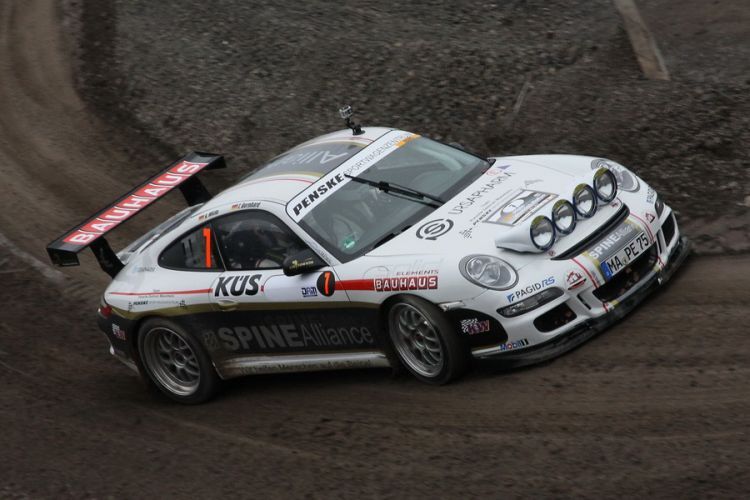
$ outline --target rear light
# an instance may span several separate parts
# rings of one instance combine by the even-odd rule
[[[112,312],[112,307],[109,305],[103,300],[99,307],[97,313],[104,318],[108,318],[111,316]]]

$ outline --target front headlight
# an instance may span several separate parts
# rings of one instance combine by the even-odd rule
[[[580,184],[575,188],[573,196],[573,204],[578,214],[579,215],[585,218],[589,218],[595,214],[597,207],[596,195],[592,187],[586,184]]]
[[[515,269],[508,263],[503,260],[493,256],[485,255],[471,255],[462,259],[459,265],[459,269],[462,275],[471,282],[483,287],[495,290],[506,290],[515,286],[518,281],[518,275]]]
[[[601,168],[596,173],[594,176],[594,189],[599,199],[606,203],[611,202],[616,197],[617,191],[617,182],[614,174],[609,169]]]
[[[657,216],[658,217],[660,218],[663,212],[664,208],[664,203],[660,196],[657,194],[656,200],[654,206]]]
[[[592,161],[591,166],[592,170],[598,170],[603,167],[609,169],[614,174],[619,189],[630,192],[637,192],[640,188],[640,184],[636,175],[631,172],[625,167],[611,160],[597,159]]]
[[[555,239],[555,226],[549,218],[544,216],[538,216],[533,219],[530,228],[530,238],[535,247],[542,251],[546,251],[553,246]]]
[[[554,204],[552,211],[552,218],[557,231],[564,235],[570,234],[575,229],[576,223],[575,209],[571,203],[566,200],[559,200]]]

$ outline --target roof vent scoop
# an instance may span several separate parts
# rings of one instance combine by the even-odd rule
[[[360,124],[356,123],[352,120],[353,114],[353,108],[349,105],[345,105],[339,109],[339,113],[341,118],[345,120],[346,124],[352,131],[354,135],[361,135],[365,132],[361,128]]]

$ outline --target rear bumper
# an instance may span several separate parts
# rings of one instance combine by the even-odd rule
[[[645,283],[637,290],[604,315],[581,323],[568,332],[555,337],[549,341],[522,350],[481,355],[474,354],[477,360],[485,360],[502,361],[505,367],[518,367],[542,362],[558,356],[575,348],[622,319],[648,296],[667,282],[684,261],[690,251],[690,242],[684,237],[680,237],[678,242],[673,249],[664,268],[659,271],[652,271],[650,275],[644,278]]]

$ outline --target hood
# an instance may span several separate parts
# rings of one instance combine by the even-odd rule
[[[574,187],[583,182],[590,183],[593,175],[592,162],[596,158],[567,155],[533,155],[495,158],[493,166],[469,186],[421,221],[397,237],[367,255],[378,257],[402,254],[426,254],[449,253],[458,256],[473,254],[488,254],[510,258],[520,266],[541,257],[539,251],[523,251],[514,243],[521,239],[528,247],[528,233],[531,220],[536,215],[550,216],[553,203],[560,199],[571,200]],[[580,222],[572,234],[561,238],[554,248],[559,252],[574,245],[615,213],[618,203],[600,208],[593,218]],[[548,253],[541,253],[542,257],[548,258]]]

